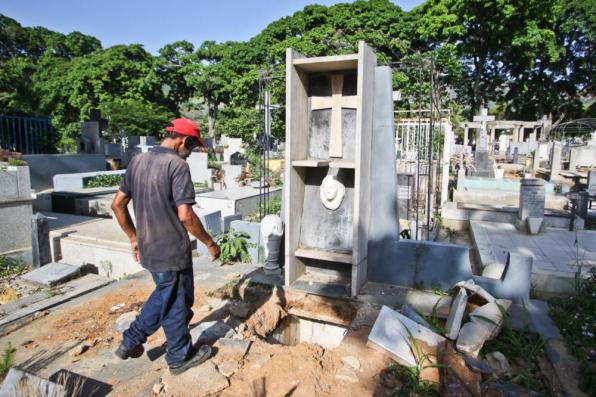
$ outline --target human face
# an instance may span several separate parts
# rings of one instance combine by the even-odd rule
[[[323,189],[323,193],[326,199],[330,201],[334,200],[336,198],[338,191],[336,183],[335,183],[331,181],[328,181],[324,184]]]

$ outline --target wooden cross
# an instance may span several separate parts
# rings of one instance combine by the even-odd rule
[[[329,149],[329,158],[343,158],[342,145],[342,108],[348,108],[357,109],[357,95],[346,96],[342,96],[344,78],[344,74],[333,74],[331,77],[332,97],[325,97],[315,96],[311,97],[311,110],[332,109],[331,113]]]

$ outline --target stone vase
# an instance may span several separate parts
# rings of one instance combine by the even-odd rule
[[[264,264],[263,266],[266,274],[281,274],[280,264],[279,263],[280,247],[284,229],[282,219],[277,215],[268,215],[263,218],[260,225],[261,237],[261,246],[263,247],[264,259]]]

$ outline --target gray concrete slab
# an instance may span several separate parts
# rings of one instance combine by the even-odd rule
[[[20,276],[21,279],[38,284],[49,286],[53,286],[61,284],[69,280],[80,276],[80,270],[78,267],[63,263],[57,263],[53,262]]]

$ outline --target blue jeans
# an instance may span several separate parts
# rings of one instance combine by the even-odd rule
[[[166,360],[169,365],[179,364],[195,353],[188,326],[193,316],[191,308],[194,302],[194,290],[193,269],[189,268],[181,271],[151,272],[156,287],[143,307],[140,314],[131,325],[123,334],[123,342],[126,347],[131,348],[145,343],[148,337],[158,330],[162,325],[167,339],[167,349]]]

